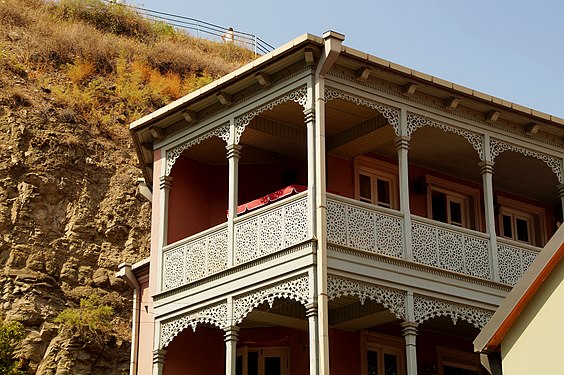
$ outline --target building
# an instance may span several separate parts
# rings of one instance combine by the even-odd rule
[[[487,357],[486,365],[494,375],[509,374],[556,374],[561,372],[564,367],[563,346],[561,339],[564,335],[564,322],[562,318],[562,311],[564,307],[564,244],[564,228],[560,228],[541,252],[527,271],[502,303],[490,320],[474,341],[475,351],[484,353]]]
[[[562,221],[564,120],[369,55],[343,45],[344,35],[328,31],[322,38],[306,34],[205,87],[131,124],[131,131],[146,184],[142,189],[153,201],[151,258],[136,265],[121,264],[120,274],[135,288],[132,357],[132,374],[367,374],[485,374],[471,343]]]

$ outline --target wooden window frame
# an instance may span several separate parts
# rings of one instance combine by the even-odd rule
[[[480,375],[484,372],[481,370],[479,354],[462,351],[443,347],[437,346],[436,350],[437,354],[438,372],[439,375],[444,375],[444,365],[477,372]]]
[[[445,194],[447,197],[447,202],[450,202],[449,197],[465,203],[462,214],[462,228],[470,229],[478,231],[483,231],[480,194],[480,190],[476,188],[440,178],[435,176],[426,175],[426,183],[428,184],[427,193],[427,217],[433,220],[432,205],[432,192],[435,191]],[[450,210],[450,205],[447,204],[447,210]]]
[[[546,225],[546,218],[545,209],[541,207],[519,201],[506,197],[498,195],[496,198],[497,202],[500,206],[498,218],[499,232],[500,237],[521,243],[529,244],[533,246],[542,247],[547,242]],[[519,240],[516,238],[505,237],[503,229],[504,229],[503,218],[504,212],[512,216],[512,223],[516,216],[520,218],[530,220],[529,235],[529,241],[527,242]],[[538,229],[535,224],[535,217],[538,224]],[[536,233],[538,231],[540,237],[539,239]],[[512,230],[515,237],[516,231]]]
[[[248,374],[248,353],[253,352],[258,352],[258,375],[265,375],[264,360],[267,357],[281,357],[281,363],[286,363],[286,367],[282,366],[281,375],[287,375],[291,374],[290,367],[290,352],[289,347],[252,347],[244,346],[237,349],[235,357],[242,356],[243,359],[242,364],[242,371],[243,375]]]
[[[361,375],[367,375],[367,367],[368,363],[367,352],[369,350],[377,352],[379,356],[378,361],[379,364],[383,364],[383,358],[384,354],[389,354],[396,355],[398,359],[398,375],[406,375],[405,339],[378,333],[367,331],[363,331],[361,335]]]
[[[360,174],[368,175],[371,179],[371,185],[372,189],[371,193],[372,197],[371,202],[362,201],[364,202],[378,206],[376,184],[373,183],[378,179],[389,182],[390,200],[390,209],[397,210],[399,209],[399,187],[398,166],[376,159],[364,156],[359,156],[355,158],[354,166],[355,182],[355,200],[361,200],[360,193]]]

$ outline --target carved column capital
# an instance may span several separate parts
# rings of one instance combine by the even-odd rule
[[[309,303],[305,305],[306,311],[306,316],[307,318],[315,316],[317,316],[318,312],[318,304],[315,302],[311,303]]]
[[[418,332],[417,326],[418,328],[419,323],[405,321],[401,323],[403,329],[402,329],[404,337],[405,336],[411,336],[409,335],[417,336]]]
[[[564,196],[564,184],[561,184],[557,185],[558,192],[558,196],[561,198],[563,198]]]
[[[165,357],[167,352],[165,349],[157,349],[153,351],[153,363],[154,365],[158,364],[159,365],[163,365],[165,361]]]
[[[303,111],[306,123],[311,123],[314,121],[315,117],[315,109],[313,108],[308,108]]]
[[[401,149],[405,150],[409,150],[410,138],[411,137],[405,136],[399,136],[394,139],[396,146],[396,150],[400,150]]]
[[[229,159],[234,158],[239,159],[240,157],[242,146],[241,146],[237,144],[230,144],[226,146],[225,146],[227,150],[227,158]]]
[[[159,180],[159,188],[162,190],[170,190],[173,178],[170,176],[161,176]]]
[[[224,341],[227,342],[234,342],[238,341],[238,333],[240,329],[238,326],[229,326],[224,328]]]
[[[478,165],[480,169],[480,173],[483,175],[488,173],[489,174],[493,174],[494,170],[494,166],[495,162],[489,161],[481,161],[483,162],[479,162]]]

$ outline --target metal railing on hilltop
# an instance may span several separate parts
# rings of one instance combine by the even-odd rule
[[[199,38],[204,38],[217,41],[221,41],[223,36],[228,32],[228,28],[192,18],[149,9],[125,3],[123,0],[101,0],[105,2],[127,7],[135,10],[144,17],[160,22],[162,22],[173,27],[185,30]],[[265,54],[273,50],[274,47],[257,36],[253,34],[235,30],[226,38],[237,45],[252,50],[255,54]]]

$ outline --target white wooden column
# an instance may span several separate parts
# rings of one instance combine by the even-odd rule
[[[415,322],[414,301],[413,291],[408,291],[406,295],[406,306],[407,320],[402,323],[404,337],[406,344],[406,365],[407,375],[417,375],[417,361],[416,340],[418,323]]]
[[[485,210],[486,232],[489,236],[489,247],[491,266],[491,276],[494,281],[500,281],[499,271],[499,267],[497,245],[497,238],[495,226],[494,193],[493,195],[493,169],[494,163],[490,161],[479,162],[480,171],[483,179],[484,201]]]
[[[409,144],[410,138],[405,136],[400,136],[395,139],[398,156],[400,209],[403,214],[404,257],[408,260],[413,260],[411,224],[411,218],[409,196],[409,179],[408,174],[409,170],[408,157]],[[402,118],[405,117],[402,110]]]
[[[327,230],[326,219],[327,215],[326,210],[326,169],[325,146],[325,83],[324,78],[318,77],[315,83],[315,152],[314,156],[315,166],[315,209],[316,221],[317,255],[316,259],[317,263],[317,286],[318,320],[319,368],[319,373],[325,375],[329,375],[330,371],[329,360],[328,308],[327,285]]]
[[[307,169],[308,179],[307,183],[308,189],[308,238],[314,237],[315,231],[315,210],[316,206],[315,191],[315,167],[316,169],[315,160],[315,108],[309,108],[304,111],[305,121],[307,132]]]
[[[162,375],[165,361],[165,356],[167,351],[163,349],[157,349],[153,351],[153,368],[152,375]]]
[[[310,362],[309,371],[309,375],[315,375],[319,374],[319,370],[318,365],[319,361],[317,348],[318,349],[317,331],[318,319],[318,308],[316,303],[310,303],[306,305],[306,316],[308,320],[309,347],[309,364]]]
[[[235,235],[234,234],[234,220],[237,216],[238,198],[238,167],[239,163],[241,146],[236,144],[230,144],[226,146],[229,170],[228,205],[228,252],[227,267],[232,267],[234,264]]]
[[[226,346],[226,356],[225,360],[226,362],[226,366],[225,375],[236,375],[236,348],[238,339],[238,335],[239,327],[235,326],[230,326],[225,328],[224,329],[224,339]]]
[[[159,232],[158,247],[157,284],[158,291],[162,291],[163,269],[163,248],[167,245],[168,223],[168,214],[169,196],[173,178],[170,176],[161,176],[159,180],[159,187],[160,191],[159,198],[159,209],[160,223]]]
[[[561,225],[564,224],[564,188],[564,184],[559,184],[558,186],[557,184],[558,194],[559,198],[560,196],[562,208],[563,218],[560,218]]]

